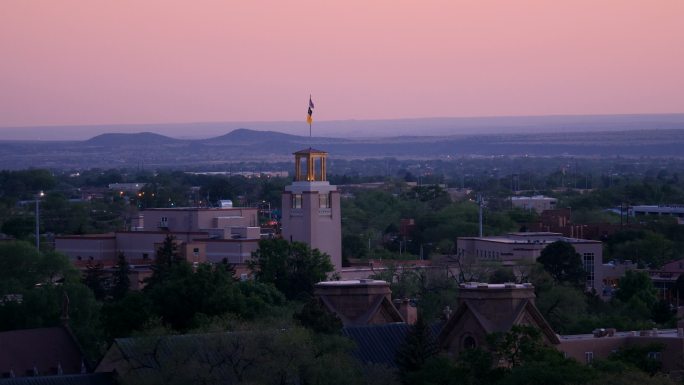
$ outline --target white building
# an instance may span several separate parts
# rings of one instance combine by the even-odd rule
[[[533,210],[539,213],[543,212],[545,210],[556,209],[557,199],[540,195],[528,197],[529,196],[515,196],[511,197],[512,206],[518,208],[529,210]]]

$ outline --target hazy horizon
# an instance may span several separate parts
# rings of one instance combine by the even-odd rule
[[[365,138],[415,135],[420,136],[436,136],[492,134],[539,133],[578,132],[603,131],[620,131],[654,129],[684,129],[684,113],[664,114],[577,115],[515,116],[453,117],[436,117],[401,119],[337,120],[315,122],[313,128],[313,135],[321,137],[342,138],[361,137]],[[180,139],[205,139],[225,134],[233,130],[243,128],[259,131],[274,131],[301,136],[308,136],[308,125],[299,121],[255,121],[251,122],[196,122],[141,124],[110,124],[0,127],[3,135],[0,140],[86,140],[103,133],[131,133],[150,132]]]

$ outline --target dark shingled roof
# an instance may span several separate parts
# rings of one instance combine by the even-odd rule
[[[62,375],[58,376],[29,377],[17,378],[0,379],[0,385],[111,385],[115,384],[113,377],[113,373],[94,373],[92,374]]]
[[[0,332],[0,377],[5,376],[12,371],[16,377],[32,376],[34,367],[36,368],[40,376],[49,376],[57,374],[58,365],[60,366],[63,374],[80,374],[83,362],[83,353],[70,330],[65,327],[50,327],[48,328],[28,329]]]
[[[356,326],[343,327],[342,333],[355,342],[357,346],[351,353],[362,363],[384,364],[392,367],[396,367],[395,358],[396,354],[399,348],[404,342],[412,326],[405,323],[389,323],[391,324]],[[435,340],[442,326],[441,322],[430,325],[430,330]]]

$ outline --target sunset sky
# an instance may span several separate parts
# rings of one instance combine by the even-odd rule
[[[248,0],[0,0],[0,126],[304,120],[310,92],[316,104],[314,120],[523,115],[645,113],[684,112],[684,1],[680,0],[420,0],[310,0]]]

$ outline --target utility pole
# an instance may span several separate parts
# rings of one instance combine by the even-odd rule
[[[478,194],[477,198],[479,209],[479,237],[483,237],[483,207],[484,203],[483,198],[481,194]]]
[[[40,193],[36,195],[35,200],[35,230],[36,244],[36,248],[39,252],[40,250],[40,231],[39,227],[40,219],[39,205],[40,199],[44,196],[44,192],[42,190]]]

